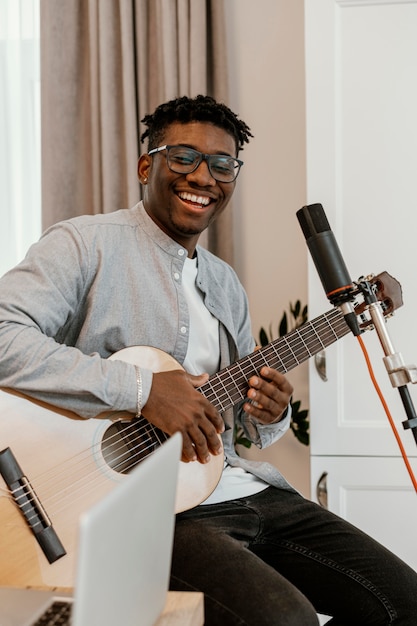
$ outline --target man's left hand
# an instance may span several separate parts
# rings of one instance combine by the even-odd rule
[[[293,391],[293,387],[284,375],[273,369],[265,366],[260,369],[259,376],[253,376],[248,380],[249,388],[247,396],[251,401],[244,404],[244,410],[262,423],[267,424],[279,421],[285,413]]]

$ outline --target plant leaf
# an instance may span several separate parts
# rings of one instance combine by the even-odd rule
[[[288,324],[287,315],[285,311],[282,317],[279,326],[279,336],[281,337],[287,334],[288,330]]]
[[[301,304],[300,300],[297,300],[295,304],[295,306],[292,310],[293,315],[295,320],[299,317],[300,314]]]
[[[260,344],[262,347],[267,345],[269,342],[268,336],[264,328],[262,328],[260,329],[259,338]]]

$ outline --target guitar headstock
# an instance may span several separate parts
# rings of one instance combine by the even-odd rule
[[[393,315],[394,311],[403,305],[402,290],[400,283],[393,277],[389,273],[384,271],[376,276],[367,277],[366,281],[370,283],[374,294],[381,306],[384,317],[389,317]],[[355,304],[355,312],[359,319],[359,325],[362,330],[369,329],[372,325],[372,320],[366,317],[367,303],[365,301]]]

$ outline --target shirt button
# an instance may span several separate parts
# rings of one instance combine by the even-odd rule
[[[183,255],[184,257],[185,251],[184,249],[183,249],[179,249],[178,251],[178,255],[182,257]]]
[[[178,272],[175,272],[174,274],[174,278],[177,282],[179,280],[180,276]]]
[[[188,329],[184,326],[183,325],[180,329],[180,331],[182,334],[186,334],[187,330]]]

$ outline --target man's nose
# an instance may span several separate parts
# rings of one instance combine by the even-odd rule
[[[199,186],[215,185],[216,181],[212,175],[209,169],[207,160],[204,157],[201,162],[197,168],[192,172],[186,175],[186,179],[195,181]]]

